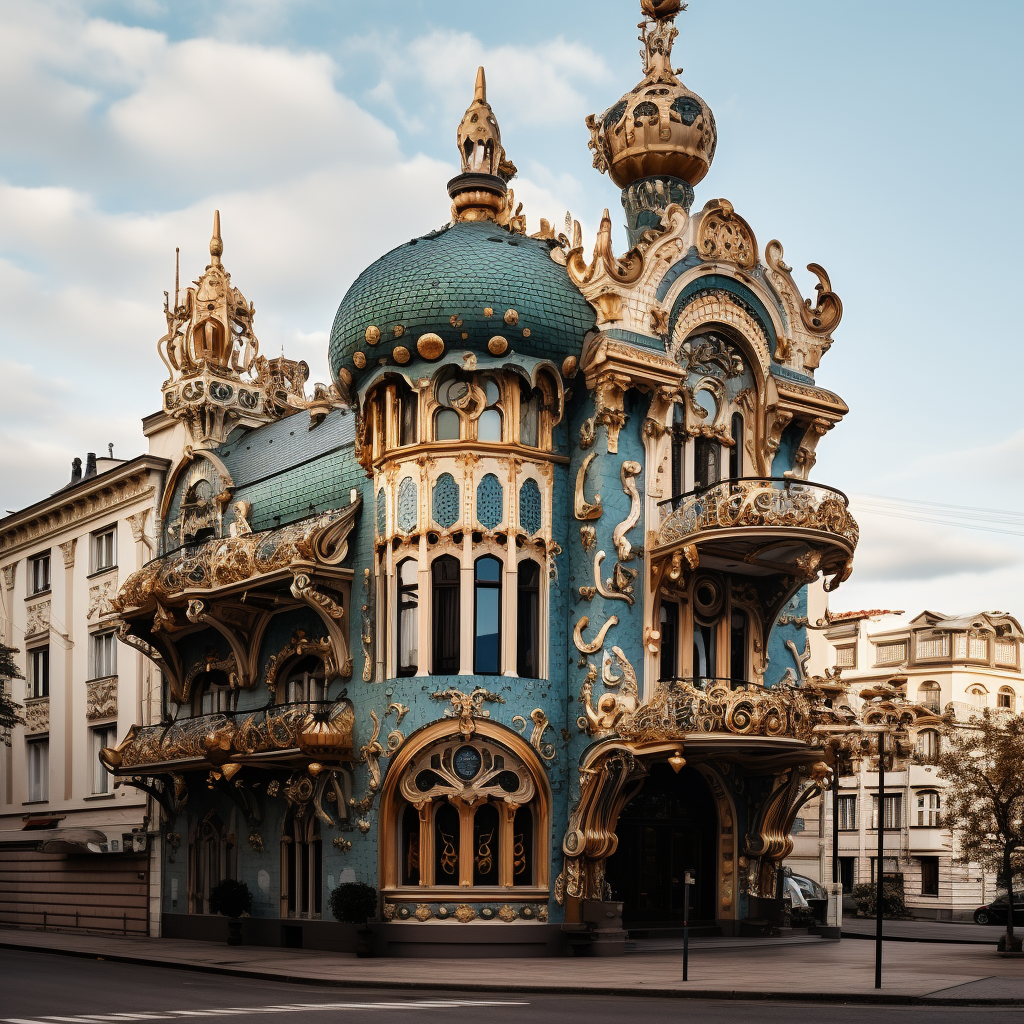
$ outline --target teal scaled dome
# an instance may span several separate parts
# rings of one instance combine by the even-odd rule
[[[507,341],[507,350],[554,361],[559,367],[568,355],[579,356],[585,334],[595,326],[595,313],[568,276],[566,269],[550,258],[552,242],[516,234],[491,222],[467,221],[409,241],[376,261],[357,278],[340,304],[331,333],[329,357],[333,377],[346,370],[355,383],[383,360],[398,367],[412,359],[439,359],[452,350],[503,354],[487,344],[498,335]],[[425,335],[438,336],[444,343],[443,353],[435,338],[420,340]]]

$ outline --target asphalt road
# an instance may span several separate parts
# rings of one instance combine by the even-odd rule
[[[644,1024],[691,1022],[718,1024],[827,1021],[831,1024],[874,1024],[899,1018],[900,1024],[935,1024],[936,1019],[951,1024],[1020,1021],[1020,1007],[882,1007],[869,1005],[819,1004],[723,1000],[639,999],[599,996],[517,994],[512,986],[507,994],[451,993],[343,989],[278,983],[0,949],[0,1024],[121,1024],[179,1020],[197,1024],[204,1018],[249,1018],[259,1013],[275,1024],[354,1024],[366,1021],[409,1024],[517,1024],[523,1020],[563,1024],[567,1021],[601,1024],[623,1021],[642,1013]],[[496,969],[514,975],[516,961],[495,962]]]

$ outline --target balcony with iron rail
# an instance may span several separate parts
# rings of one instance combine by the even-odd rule
[[[825,589],[832,589],[849,576],[860,529],[849,511],[849,500],[841,490],[813,482],[785,477],[744,477],[720,481],[659,502],[661,518],[651,550],[653,560],[662,561],[669,556],[679,563],[684,557],[692,569],[698,565],[753,577],[786,576],[807,582],[821,572],[827,577]]]

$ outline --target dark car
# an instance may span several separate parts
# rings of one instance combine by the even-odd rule
[[[990,903],[977,909],[974,914],[974,922],[980,925],[1006,925],[1008,915],[1008,902],[1006,896],[1001,896]],[[1015,894],[1014,901],[1014,924],[1024,924],[1024,894]]]

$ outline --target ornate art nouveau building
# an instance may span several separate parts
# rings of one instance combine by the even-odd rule
[[[760,247],[751,227],[724,198],[694,209],[694,188],[710,169],[717,138],[712,110],[680,81],[670,62],[678,3],[644,0],[644,80],[590,124],[595,165],[620,187],[631,250],[615,256],[607,211],[589,257],[577,222],[528,234],[508,183],[514,175],[480,76],[456,137],[463,171],[449,183],[453,221],[389,252],[360,275],[340,304],[329,344],[333,384],[306,398],[303,365],[259,358],[251,308],[222,268],[219,231],[204,276],[168,304],[161,450],[180,438],[159,510],[160,553],[120,589],[121,637],[159,663],[166,683],[164,723],[132,730],[102,758],[123,781],[148,790],[163,809],[164,928],[171,934],[200,934],[210,885],[227,873],[246,879],[258,898],[249,934],[264,941],[336,944],[338,927],[323,920],[326,891],[345,878],[374,883],[380,890],[379,950],[535,954],[573,945],[613,951],[622,939],[592,928],[621,902],[628,927],[669,925],[682,915],[682,869],[695,869],[697,917],[726,931],[770,929],[780,910],[776,880],[794,816],[828,773],[814,728],[843,715],[829,681],[803,681],[807,584],[822,576],[830,589],[849,576],[858,533],[842,492],[808,481],[818,441],[846,413],[845,403],[813,381],[842,310],[822,268],[814,301],[799,295],[777,240]]]

